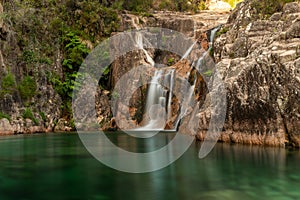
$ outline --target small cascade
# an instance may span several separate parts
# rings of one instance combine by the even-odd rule
[[[177,129],[181,120],[186,114],[192,102],[192,99],[194,92],[196,80],[193,85],[188,88],[185,86],[186,91],[187,91],[183,97],[182,102],[181,108],[180,110],[180,114],[179,114],[175,123],[174,130],[178,130]]]
[[[135,36],[135,40],[137,47],[143,51],[145,53],[146,57],[146,61],[152,66],[156,65],[155,64],[154,60],[152,58],[146,50],[144,49],[143,44],[143,37],[142,33],[138,32],[136,32]]]
[[[140,22],[139,21],[138,17],[134,18],[136,17],[134,17],[133,16],[131,20],[132,24],[132,25],[135,29],[140,30],[140,27],[136,24]],[[136,21],[135,22],[135,20],[136,20]],[[137,20],[137,23],[136,22]]]
[[[154,75],[150,83],[150,84],[147,95],[146,106],[146,113],[148,113],[152,105],[160,103],[158,101],[158,100],[161,96],[162,98],[163,90],[163,89],[159,82],[162,76],[163,71],[161,70],[157,70]]]
[[[190,53],[197,42],[196,40],[185,53],[182,57],[181,60],[186,59]]]
[[[196,66],[195,66],[198,71],[200,71],[200,67],[203,66],[203,62],[208,53],[208,51],[204,53],[197,61]]]
[[[147,95],[146,106],[145,113],[148,115],[146,119],[144,119],[144,126],[136,129],[134,130],[163,130],[165,126],[166,117],[165,114],[166,113],[165,109],[167,104],[166,100],[168,91],[160,84],[162,80],[164,80],[166,76],[163,70],[156,70],[154,75],[151,80]]]
[[[208,56],[210,55],[208,55],[210,51],[212,48],[213,43],[215,36],[217,32],[220,28],[220,26],[219,26],[215,28],[210,31],[209,45],[209,49],[198,59],[195,67],[198,71],[200,71],[200,67],[203,66],[203,63],[206,57]]]
[[[220,28],[220,26],[217,27],[211,30],[210,37],[210,48],[212,48],[213,41],[215,37],[215,35]]]
[[[174,83],[174,79],[175,69],[171,69],[168,74],[168,77],[165,82],[165,85],[169,85],[170,87],[169,86],[170,91],[169,92],[168,99],[167,103],[168,101],[167,114],[167,119],[170,120],[172,116],[172,111],[171,107],[173,94]]]

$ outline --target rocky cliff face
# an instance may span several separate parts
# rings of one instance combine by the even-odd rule
[[[221,74],[227,89],[227,115],[224,129],[220,141],[239,143],[281,146],[290,145],[300,147],[300,141],[300,39],[300,10],[299,3],[294,2],[286,4],[283,8],[281,12],[274,13],[268,20],[261,20],[257,19],[257,13],[259,12],[253,3],[255,1],[246,1],[238,5],[229,18],[228,22],[223,26],[214,45],[214,55],[217,63],[216,67]],[[203,129],[199,129],[198,139],[203,139]]]
[[[46,73],[52,71],[52,72],[57,71],[62,77],[59,51],[55,57],[57,62],[54,63],[55,67],[44,64],[40,64],[39,66],[31,67],[26,66],[26,64],[32,64],[34,58],[30,51],[27,52],[19,42],[12,24],[4,23],[1,17],[0,26],[0,65],[1,90],[0,95],[0,114],[8,117],[6,118],[2,116],[0,119],[0,134],[7,134],[30,133],[52,131],[56,123],[59,119],[61,115],[61,110],[60,108],[62,100],[47,79]],[[0,14],[4,16],[2,5],[0,3]],[[22,57],[27,59],[20,60],[21,55]]]

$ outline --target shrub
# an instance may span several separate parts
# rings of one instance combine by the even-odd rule
[[[18,87],[18,89],[22,99],[27,100],[33,97],[36,93],[37,86],[35,81],[29,76],[26,76],[20,83]]]
[[[281,12],[284,5],[285,4],[290,2],[294,2],[295,0],[258,0],[254,0],[252,4],[252,6],[256,9],[258,16],[258,18],[262,19],[266,19],[270,17],[270,16],[276,12]]]
[[[167,65],[170,66],[174,64],[174,58],[169,58],[167,62],[168,62]]]
[[[243,1],[244,0],[223,0],[226,2],[229,4],[231,4],[229,5],[233,8],[239,3]]]
[[[6,118],[7,119],[10,121],[11,120],[10,116],[2,112],[0,112],[0,119]]]
[[[124,0],[123,7],[124,9],[138,12],[144,12],[148,10],[152,7],[152,2],[153,4],[152,0]]]
[[[47,120],[46,114],[43,112],[39,112],[40,115],[43,121],[46,122]]]
[[[213,72],[213,71],[209,69],[210,70],[208,70],[203,73],[204,75],[209,77],[212,76]]]
[[[24,112],[23,113],[22,117],[25,119],[30,119],[35,123],[33,124],[37,125],[40,123],[38,121],[34,116],[32,112],[29,108],[26,108]]]
[[[36,56],[34,52],[30,50],[25,50],[24,52],[23,50],[22,58],[23,60],[26,64],[35,63],[37,60]]]
[[[225,27],[221,29],[216,33],[216,37],[218,37],[223,34],[227,33],[229,30],[229,28]]]
[[[1,96],[7,94],[12,94],[16,89],[16,85],[15,78],[13,74],[9,72],[7,75],[2,78],[1,85],[1,89],[0,94]]]
[[[203,1],[202,1],[198,3],[198,10],[207,10],[208,8],[205,2]]]

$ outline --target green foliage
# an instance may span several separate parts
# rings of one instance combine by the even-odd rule
[[[60,7],[61,11],[59,14],[60,23],[55,23],[64,28],[68,28],[84,39],[91,40],[92,42],[96,42],[104,38],[110,36],[111,32],[117,31],[119,19],[116,11],[110,7],[106,7],[102,5],[96,0],[81,0],[79,1],[67,0],[65,4]]]
[[[205,2],[203,1],[202,1],[198,3],[198,10],[207,10],[208,8]]]
[[[76,128],[74,118],[71,118],[69,121],[69,125],[72,129],[73,130],[77,129]],[[98,127],[98,123],[97,126],[95,127]]]
[[[106,76],[107,75],[109,74],[110,70],[110,66],[106,66],[106,67],[102,69],[102,75]]]
[[[151,0],[124,0],[123,7],[124,9],[138,12],[144,12],[150,9],[152,6],[153,1]]]
[[[57,74],[53,73],[50,74],[49,72],[47,75],[48,81],[53,85],[56,92],[61,96],[64,101],[70,101],[72,97],[73,91],[74,87],[75,89],[76,84],[75,80],[80,74],[76,72],[72,73],[66,73],[65,76],[64,80],[61,80],[59,76]]]
[[[6,94],[13,94],[14,91],[16,91],[16,84],[14,75],[13,75],[10,71],[7,75],[2,78],[1,84],[1,88],[0,95],[2,96]]]
[[[37,125],[40,123],[38,121],[34,116],[32,112],[29,108],[26,108],[22,115],[23,118],[26,119],[30,119],[35,123],[33,124]]]
[[[80,74],[78,74],[79,67],[80,67],[84,59],[88,54],[89,53],[89,49],[81,42],[80,38],[76,34],[72,32],[67,32],[62,38],[63,47],[65,58],[62,64],[64,72],[64,80],[60,80],[58,76],[54,76],[51,80],[54,85],[56,90],[65,101],[69,101],[71,100],[73,91],[76,83],[75,84],[76,77],[77,79]]]
[[[62,64],[64,73],[64,77],[61,79],[56,73],[52,73],[48,72],[47,75],[48,81],[53,85],[55,90],[61,97],[63,101],[62,110],[64,115],[69,116],[71,115],[71,101],[73,93],[74,87],[75,89],[76,84],[75,80],[82,75],[77,72],[83,61],[85,57],[89,52],[89,50],[81,41],[79,37],[75,33],[71,32],[66,32],[62,37],[62,41],[65,58]]]
[[[40,115],[43,121],[46,122],[47,120],[47,118],[44,112],[39,112]]]
[[[175,60],[173,59],[175,58],[169,58],[168,61],[167,65],[169,66],[173,65]]]
[[[42,64],[44,63],[45,64],[51,65],[53,63],[51,59],[47,57],[42,57],[38,59],[38,62]]]
[[[223,34],[227,33],[229,30],[229,28],[225,27],[222,28],[216,33],[216,37],[218,37]]]
[[[196,5],[192,4],[193,3],[186,0],[177,0],[175,1],[176,9],[179,11],[186,11],[195,9],[192,7]]]
[[[10,121],[11,121],[11,117],[8,115],[2,112],[0,112],[0,119],[6,118],[7,119]]]
[[[27,0],[21,1],[5,1],[1,3],[4,7],[3,20],[7,26],[7,30],[11,31],[16,39],[11,45],[9,44],[2,50],[7,55],[16,55],[16,59],[12,60],[13,65],[20,63],[24,68],[24,72],[29,74],[39,72],[42,66],[46,72],[48,80],[54,87],[57,93],[62,97],[63,105],[63,113],[70,117],[71,111],[71,103],[72,92],[76,85],[75,79],[81,76],[77,72],[84,59],[88,54],[90,50],[85,44],[90,44],[94,46],[118,30],[119,22],[118,11],[115,9],[123,9],[123,0],[105,0],[101,1],[97,0],[63,0],[65,1],[51,0],[47,1],[41,0]],[[35,95],[36,86],[30,77],[25,77],[20,83],[18,88],[12,73],[0,79],[1,88],[0,95],[10,93],[19,90],[22,98],[29,99]],[[59,57],[63,57],[62,61],[63,73],[62,77],[56,75],[51,65],[57,62],[58,51],[60,53]],[[110,69],[106,67],[104,73],[108,78]]]
[[[33,51],[29,50],[24,50],[23,53],[22,57],[25,63],[28,64],[36,62],[37,59],[35,53]]]
[[[204,74],[204,75],[209,77],[212,76],[213,72],[212,70],[208,70],[202,74]]]
[[[124,1],[123,0],[119,0],[114,2],[113,3],[111,6],[112,9],[121,10],[123,9],[123,5]]]
[[[163,0],[165,1],[160,1],[159,8],[159,9],[164,10],[176,10],[176,8],[174,4],[171,0]]]
[[[267,19],[273,14],[276,12],[278,12],[282,11],[283,5],[290,2],[294,2],[296,0],[262,0],[264,1],[259,0],[255,0],[252,2],[252,6],[256,9],[258,17],[257,15],[257,17],[261,19]]]
[[[234,8],[235,8],[237,4],[243,1],[244,0],[222,0],[228,3],[228,5],[229,3],[231,7]]]
[[[89,53],[89,49],[83,44],[78,36],[73,32],[67,32],[62,38],[64,52],[65,58],[63,61],[62,65],[67,72],[69,72],[78,71],[79,68],[84,59],[88,54]]]
[[[18,89],[22,99],[27,100],[35,96],[37,87],[36,83],[32,78],[31,76],[27,76],[23,78],[23,79],[18,86]]]
[[[205,3],[205,0],[133,0],[121,0],[122,4],[119,3],[119,7],[121,5],[122,9],[133,11],[139,13],[148,12],[153,9],[156,10],[161,10],[180,11],[188,11],[197,12],[198,10],[202,10],[207,9],[207,7]]]
[[[114,100],[115,100],[119,98],[119,93],[115,91],[111,94],[111,98]]]
[[[209,49],[209,55],[212,57],[214,57],[214,48],[213,47]]]

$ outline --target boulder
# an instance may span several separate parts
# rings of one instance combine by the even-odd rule
[[[8,119],[4,118],[3,118],[1,119],[0,120],[0,135],[13,135],[14,133],[14,132],[13,128]]]
[[[300,8],[299,3],[295,2],[290,2],[292,3],[286,3],[283,8],[283,13],[288,14],[294,13],[298,13],[300,12]]]

